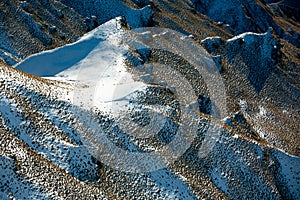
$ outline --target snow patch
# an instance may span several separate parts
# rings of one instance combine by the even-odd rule
[[[121,29],[120,18],[116,18],[100,26],[94,30],[86,34],[78,41],[72,44],[66,45],[62,47],[56,49],[43,52],[33,55],[29,57],[23,61],[14,66],[14,67],[18,69],[34,75],[48,77],[54,76],[63,71],[66,70],[82,60],[90,53],[94,50],[94,48],[111,35],[115,33]]]

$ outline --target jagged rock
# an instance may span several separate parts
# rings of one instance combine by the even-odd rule
[[[134,3],[141,7],[148,5],[149,5],[150,0],[133,0]]]
[[[139,10],[129,8],[119,0],[92,1],[86,1],[84,2],[80,0],[71,1],[65,0],[60,1],[68,6],[72,8],[85,17],[96,16],[98,24],[102,24],[107,21],[113,18],[120,16],[125,16],[127,23],[133,28],[137,28],[142,26],[146,26],[151,21],[152,13],[150,6],[147,6]]]
[[[60,1],[40,0],[20,1],[7,0],[6,3],[1,4],[0,15],[0,41],[0,49],[14,56],[9,59],[1,54],[2,60],[10,64],[14,64],[20,60],[34,53],[58,46],[64,45],[66,42],[73,42],[85,33],[93,29],[111,19],[120,16],[125,16],[131,28],[137,28],[146,25],[151,22],[152,12],[150,5],[140,9],[133,9],[124,4],[124,2],[119,0],[93,1]],[[38,26],[41,24],[49,24],[56,27],[56,32],[53,28]],[[60,34],[52,34],[55,32],[65,33],[65,37],[60,37]],[[14,13],[13,17],[7,18],[7,13]],[[49,31],[51,36],[46,33]]]
[[[249,68],[249,75],[248,77],[250,82],[255,88],[258,93],[263,87],[266,80],[269,76],[275,69],[276,60],[280,54],[280,48],[279,43],[272,34],[272,27],[267,32],[262,34],[250,33],[244,33],[233,38],[228,40],[225,48],[228,53],[227,57],[232,64],[237,59],[237,55]]]
[[[220,73],[222,73],[223,69],[222,64],[222,56],[220,55],[216,55],[218,56],[212,56],[213,61],[214,61],[219,72]]]
[[[192,29],[186,27],[193,27],[200,32],[195,34],[195,41],[202,39],[208,35],[221,35],[223,39],[212,38],[201,44],[210,50],[216,64],[224,63],[222,76],[227,91],[227,98],[221,106],[227,106],[230,115],[223,120],[232,127],[220,123],[220,120],[211,116],[211,107],[215,101],[207,95],[222,88],[218,85],[207,92],[205,82],[189,62],[171,51],[147,48],[135,50],[135,45],[122,48],[120,62],[112,62],[112,66],[109,61],[114,60],[116,46],[123,47],[123,43],[114,43],[118,38],[114,38],[128,30],[132,24],[127,25],[127,16],[111,20],[87,34],[77,42],[51,51],[43,52],[33,56],[22,63],[27,65],[26,70],[31,70],[39,75],[48,75],[48,79],[26,74],[3,64],[0,59],[0,199],[248,199],[250,196],[256,199],[300,199],[299,139],[299,61],[296,53],[299,50],[286,41],[281,41],[285,46],[278,46],[277,38],[271,30],[263,34],[247,33],[225,40],[232,36],[226,34],[223,26],[216,26],[220,32],[211,29],[213,23],[194,12],[190,15],[184,15],[190,11],[190,1],[152,1],[154,10],[161,20],[156,26],[165,26],[178,23],[190,32],[183,32],[189,35]],[[101,97],[107,92],[98,88],[115,80],[116,83],[129,88],[123,74],[134,71],[133,80],[140,83],[145,81],[152,84],[151,77],[143,79],[141,72],[151,73],[153,64],[155,63],[168,65],[172,70],[168,73],[159,73],[162,79],[173,78],[173,70],[190,83],[196,95],[183,95],[184,97],[193,98],[192,105],[181,105],[177,100],[179,89],[185,91],[185,84],[181,88],[167,87],[164,81],[150,87],[138,87],[134,84],[132,96],[122,96],[115,105],[128,101],[132,109],[123,110],[115,116],[101,110],[88,110],[73,103],[77,99],[81,102],[85,99],[98,103],[100,101],[93,93],[99,91]],[[162,158],[163,168],[145,173],[122,172],[117,166],[103,160],[92,144],[96,146],[106,139],[109,140],[102,145],[112,162],[118,154],[111,153],[115,148],[106,148],[111,141],[118,151],[122,148],[127,154],[143,152],[142,157],[152,152]],[[62,12],[64,20],[78,16],[73,22],[79,22],[73,26],[81,26],[84,33],[88,25],[83,22],[84,16],[93,21],[91,13],[81,16],[75,10],[63,9],[60,1],[29,0],[29,12],[46,7],[51,16],[58,16],[56,11]],[[53,46],[63,32],[68,42],[72,33],[53,23],[37,21],[36,13],[30,13],[36,21],[36,28],[47,32],[49,26],[57,26],[57,33],[52,35]],[[144,128],[156,120],[152,127],[160,131],[152,137],[138,138],[127,133],[127,128]],[[6,36],[6,29],[0,26],[0,36],[7,39],[1,45],[12,48],[0,50],[5,55],[12,49],[13,40],[24,35]],[[186,140],[175,140],[177,135],[186,135],[186,139],[195,135],[191,144],[183,154],[178,153],[178,148],[186,145]],[[99,5],[99,3],[114,3],[115,1],[69,1],[69,3],[78,2],[86,5]],[[191,132],[180,127],[185,122],[188,127],[194,119],[197,126]],[[196,115],[191,116],[189,113],[198,99],[200,114],[196,107]],[[175,162],[169,163],[165,156],[179,156]],[[77,80],[68,75],[86,76],[86,80]],[[120,123],[126,118],[132,122],[122,127]],[[135,157],[123,161],[129,164],[136,163]],[[74,96],[74,89],[85,92]],[[175,13],[163,13],[166,7]],[[96,83],[89,83],[94,75],[97,79]],[[150,165],[156,165],[160,159],[155,159]],[[53,76],[63,70],[66,70],[63,75]],[[133,61],[128,65],[122,58]],[[91,97],[87,94],[90,88],[93,94]],[[165,147],[170,150],[168,154],[163,151]],[[92,143],[86,141],[91,135]],[[141,19],[138,10],[136,19]],[[40,38],[35,38],[35,42],[41,42]],[[105,69],[97,76],[98,70]],[[188,21],[194,16],[196,21]],[[188,40],[178,40],[178,44]],[[269,73],[269,78],[261,73]],[[0,13],[4,13],[5,9],[0,9]],[[257,94],[249,83],[253,84]],[[260,81],[267,81],[260,86]],[[205,26],[198,28],[199,23]],[[251,82],[252,77],[258,79]],[[108,87],[110,93],[113,87]],[[119,74],[122,79],[114,75]],[[183,110],[187,106],[187,113]],[[101,83],[98,81],[107,78]]]
[[[227,117],[222,120],[227,124],[227,125],[232,126],[232,121],[230,117]]]
[[[66,38],[66,35],[64,33],[60,33],[62,34],[59,34],[59,37],[63,40],[67,39]]]
[[[201,113],[202,112],[206,114],[210,114],[212,107],[210,98],[205,95],[200,95],[198,96],[198,100],[197,100],[199,105],[199,109]]]
[[[217,37],[210,37],[206,38],[203,40],[201,40],[201,43],[208,52],[211,53],[215,52],[217,48],[218,49],[220,47],[223,42],[221,38],[222,37],[215,36]]]
[[[23,9],[28,12],[29,11],[29,7],[27,2],[25,1],[20,1],[19,3],[22,8]]]
[[[57,30],[56,26],[53,26],[49,27],[49,31],[52,35],[53,34],[57,32]]]
[[[208,16],[213,20],[217,22],[222,22],[226,24],[229,24],[234,31],[235,34],[240,34],[246,32],[255,32],[260,33],[265,32],[272,26],[277,35],[288,40],[294,44],[294,45],[299,46],[299,40],[292,36],[287,35],[284,31],[282,27],[278,26],[278,24],[273,20],[270,9],[269,7],[257,0],[218,0],[214,1],[204,0],[193,0],[196,10]]]
[[[267,31],[268,27],[272,26],[273,27],[277,27],[273,21],[272,18],[265,10],[257,1],[247,0],[232,0],[228,1],[222,0],[213,1],[203,0],[193,0],[197,10],[204,14],[205,14],[215,21],[220,21],[230,25],[234,30],[236,34],[238,34],[251,31],[252,32]],[[252,16],[252,13],[255,13],[255,16]]]

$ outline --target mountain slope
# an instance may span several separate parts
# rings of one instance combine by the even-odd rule
[[[194,0],[195,9],[204,14],[208,16],[215,21],[224,23],[229,24],[235,34],[239,34],[245,32],[265,32],[271,26],[279,36],[289,41],[295,45],[299,47],[299,34],[297,29],[292,29],[283,24],[282,23],[278,23],[279,19],[274,17],[275,16],[273,9],[267,4],[263,1],[257,0],[235,0],[229,1],[217,0],[213,1],[199,0]],[[282,15],[280,21],[288,20],[293,21],[297,24],[297,20],[293,19],[283,18]],[[288,27],[290,30],[290,32],[287,31]]]
[[[236,2],[234,13],[240,13],[241,4],[248,3],[259,10],[258,18],[245,16],[244,9],[239,18],[256,24],[261,16],[268,15],[270,26],[274,23],[276,27],[263,29],[255,28],[259,33],[247,32],[236,35],[236,29],[202,14],[221,7],[223,1],[206,1],[207,8],[194,6],[204,1],[174,0],[161,1],[36,1],[30,0],[17,4],[34,12],[54,12],[51,6],[63,6],[66,13],[77,16],[62,23],[70,26],[70,33],[74,28],[74,38],[83,35],[73,43],[62,45],[73,40],[56,43],[61,47],[46,51],[40,51],[57,45],[36,47],[36,43],[26,45],[35,50],[27,52],[25,59],[17,63],[14,68],[0,61],[0,199],[7,199],[208,199],[300,199],[300,181],[299,116],[300,110],[300,63],[299,50],[291,38],[286,38],[284,34],[291,34],[300,24],[294,20],[288,21],[284,13],[279,16],[272,16],[277,5],[265,4],[260,1],[230,1],[224,9]],[[3,39],[3,46],[9,47],[13,57],[20,41]],[[12,8],[17,5],[13,0],[0,3],[5,9]],[[291,33],[285,30],[278,20],[284,24],[295,23]],[[134,29],[149,23],[155,27]],[[154,14],[150,21],[150,13],[149,3]],[[36,2],[42,9],[32,9]],[[283,31],[280,35],[276,30],[277,25]],[[116,9],[109,14],[102,11]],[[114,14],[127,16],[114,18]],[[89,33],[82,34],[93,27]],[[25,36],[29,30],[23,30]],[[31,41],[29,35],[25,41]],[[20,27],[23,23],[15,22]],[[95,28],[97,22],[102,24]],[[41,52],[32,55],[34,51]]]
[[[0,36],[1,40],[0,49],[0,59],[9,64],[13,65],[30,55],[47,49],[51,49],[77,40],[80,36],[101,24],[117,16],[124,16],[129,19],[131,26],[136,27],[147,25],[149,23],[151,15],[151,9],[148,7],[139,10],[128,7],[121,0],[109,1],[88,1],[84,3],[81,1],[50,1],[36,0],[20,1],[6,0],[0,2]],[[92,11],[97,13],[87,12]]]
[[[204,198],[240,198],[245,199],[249,195],[267,199],[298,198],[299,190],[299,168],[296,167],[300,161],[298,157],[289,156],[277,149],[276,144],[269,143],[261,138],[252,138],[230,127],[216,121],[211,121],[207,115],[199,115],[200,122],[196,137],[192,145],[181,158],[167,168],[139,174],[130,173],[119,171],[97,159],[93,153],[87,148],[83,135],[86,131],[85,126],[90,126],[89,121],[100,120],[100,126],[109,132],[110,128],[106,124],[114,123],[111,118],[93,111],[74,109],[74,99],[69,99],[73,89],[94,87],[87,82],[69,82],[71,76],[61,76],[60,80],[67,80],[65,82],[43,79],[23,73],[2,64],[1,69],[1,110],[4,144],[1,149],[4,163],[11,162],[3,169],[9,169],[16,173],[15,178],[16,185],[36,183],[40,184],[40,189],[29,184],[28,194],[34,193],[37,198],[56,198],[69,196],[78,184],[90,193],[81,192],[86,197],[97,194],[96,198],[101,199],[101,194],[113,199],[118,198],[127,199],[136,196],[147,198],[185,199]],[[221,131],[211,152],[204,157],[200,156],[198,152],[207,131],[207,123],[217,123],[213,126],[219,127]],[[111,33],[121,31],[122,24],[118,18],[107,23],[85,36],[82,40],[94,41],[95,36],[105,36],[107,31]],[[37,63],[34,59],[47,59],[48,54],[67,53],[70,46],[36,55],[23,62],[33,73],[38,67],[29,68],[29,64]],[[43,168],[32,167],[33,171],[27,171],[27,161],[30,154],[30,159],[34,159],[38,166],[43,165],[58,169],[62,175],[56,180],[52,179],[53,170],[49,171]],[[51,185],[44,185],[44,181],[52,183],[57,183],[66,179],[70,185],[67,193],[61,193]],[[97,42],[97,46],[87,56],[85,52],[80,52],[84,59],[91,57],[93,51],[98,53],[94,55],[103,55],[107,48],[101,49],[102,42]],[[3,185],[5,196],[20,198],[28,196],[17,193],[15,188],[8,188]],[[124,140],[120,143],[128,147],[133,145]],[[44,179],[40,176],[36,176],[35,173],[41,173],[47,175]],[[113,132],[118,135],[112,141],[124,136],[117,132]],[[292,146],[285,150],[294,153]],[[294,167],[286,167],[291,162],[295,163]],[[227,43],[235,43],[233,38]],[[10,141],[16,141],[16,143],[6,144]],[[83,186],[77,182],[85,182]],[[103,37],[100,41],[108,40]],[[5,184],[4,178],[0,183]],[[109,65],[105,67],[117,67]],[[18,66],[22,68],[22,63]],[[280,137],[275,141],[280,141]],[[19,152],[16,156],[14,152]],[[5,177],[6,172],[2,172]]]

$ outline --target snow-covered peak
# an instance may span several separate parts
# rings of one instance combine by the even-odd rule
[[[32,55],[26,59],[16,65],[15,64],[15,68],[35,75],[45,77],[49,77],[54,76],[63,71],[73,66],[79,62],[87,56],[102,42],[106,40],[109,36],[114,34],[121,30],[124,20],[122,17],[118,17],[107,22],[86,34],[76,42],[68,45],[51,50]]]

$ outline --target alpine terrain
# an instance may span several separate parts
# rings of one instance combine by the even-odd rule
[[[288,0],[85,0],[0,0],[0,199],[213,199],[300,199],[300,2]]]

